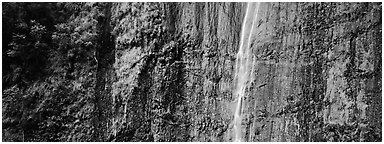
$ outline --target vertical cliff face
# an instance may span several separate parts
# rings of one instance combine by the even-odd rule
[[[232,101],[232,82],[233,76],[232,72],[236,50],[237,49],[243,16],[242,10],[245,5],[241,3],[144,3],[127,4],[123,3],[115,6],[116,23],[115,30],[117,45],[115,66],[117,77],[113,91],[113,101],[116,115],[112,120],[113,140],[138,141],[146,140],[151,141],[220,141],[229,140],[230,125],[232,112],[229,107]]]
[[[257,13],[255,28],[251,35],[250,47],[253,67],[252,78],[246,88],[246,95],[244,99],[241,125],[243,140],[248,141],[381,141],[381,3],[261,3]],[[112,116],[107,120],[108,140],[117,141],[233,141],[233,116],[236,102],[234,75],[234,67],[239,44],[241,27],[245,12],[246,3],[119,3],[113,5],[112,17],[116,47],[113,69],[116,76],[111,90]]]
[[[249,127],[249,141],[371,141],[381,137],[381,120],[376,119],[381,117],[380,105],[381,101],[381,47],[381,15],[381,4],[374,3],[263,3],[259,13],[258,28],[255,34],[253,52],[255,59],[255,75],[254,88],[250,90],[251,95],[247,109],[252,118]]]
[[[232,124],[235,101],[232,95],[234,86],[233,81],[235,58],[239,44],[241,27],[242,23],[237,23],[243,20],[245,7],[245,3],[181,3],[180,9],[183,10],[180,14],[182,25],[192,25],[191,29],[184,32],[191,34],[196,41],[196,47],[188,51],[183,60],[187,62],[186,69],[186,78],[185,95],[189,100],[189,113],[191,122],[190,135],[192,141],[231,141],[231,129]]]
[[[112,124],[111,129],[112,133],[110,139],[118,141],[185,141],[188,139],[186,128],[189,125],[187,119],[184,119],[187,114],[184,110],[188,110],[183,92],[184,80],[184,72],[185,62],[182,60],[185,49],[194,47],[193,42],[189,39],[189,35],[178,32],[176,28],[177,12],[174,8],[176,4],[148,3],[120,3],[115,6],[114,10],[116,25],[114,31],[116,38],[117,46],[114,67],[116,71],[116,81],[113,85],[113,99],[114,115],[111,120]],[[168,19],[164,17],[173,17]]]
[[[160,3],[4,3],[3,17],[6,21],[3,56],[6,56],[3,97],[3,141],[198,141],[202,142],[217,141],[376,141],[382,141],[382,60],[382,3]],[[29,12],[38,12],[29,16]]]

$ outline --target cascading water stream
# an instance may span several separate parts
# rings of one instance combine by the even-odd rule
[[[236,87],[234,94],[237,98],[237,103],[235,112],[234,117],[234,141],[242,141],[242,131],[241,127],[242,115],[242,109],[244,101],[245,93],[246,88],[253,74],[253,70],[252,57],[250,47],[250,43],[256,19],[257,19],[257,14],[259,6],[259,3],[247,3],[247,7],[243,22],[241,34],[239,51],[238,51],[236,59],[235,73]]]

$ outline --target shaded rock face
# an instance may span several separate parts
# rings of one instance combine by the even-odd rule
[[[242,108],[242,136],[244,141],[381,141],[381,30],[381,3],[261,3],[258,10],[250,45],[253,68],[253,75],[246,89],[246,96]],[[247,3],[114,3],[111,7],[111,33],[114,40],[114,52],[106,52],[114,55],[114,60],[106,64],[107,70],[103,69],[98,72],[106,75],[106,81],[101,80],[105,88],[99,88],[102,102],[100,109],[105,109],[105,113],[99,113],[100,141],[233,141],[233,116],[237,98],[233,93],[235,86],[234,78],[235,62]]]

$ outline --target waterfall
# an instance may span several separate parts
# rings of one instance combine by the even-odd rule
[[[259,7],[259,3],[247,3],[247,7],[243,22],[240,41],[240,45],[239,50],[236,57],[235,76],[236,84],[236,88],[234,94],[237,98],[237,103],[235,112],[234,117],[234,141],[242,141],[242,131],[241,127],[242,117],[242,109],[244,102],[245,92],[247,85],[248,85],[253,74],[253,68],[252,57],[250,48],[250,44],[251,38],[254,28],[255,22],[257,18],[257,12]]]

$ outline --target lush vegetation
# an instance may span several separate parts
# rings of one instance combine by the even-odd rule
[[[80,138],[85,141],[90,141],[90,135],[92,134],[93,128],[91,121],[94,108],[94,104],[89,102],[94,96],[95,78],[97,67],[96,56],[99,30],[98,25],[99,20],[103,17],[101,10],[106,4],[90,3],[3,3],[3,78],[3,115],[2,119],[3,123],[3,141],[69,141]]]

